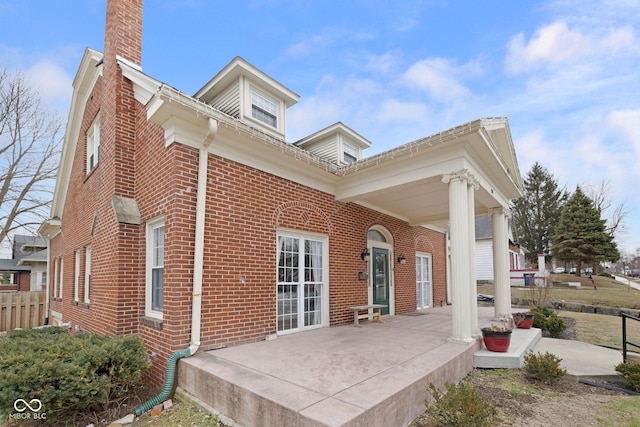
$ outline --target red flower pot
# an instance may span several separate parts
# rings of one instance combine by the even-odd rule
[[[518,314],[518,313],[513,315],[514,321],[517,327],[523,329],[529,329],[532,327],[534,320],[534,315],[530,313],[524,313]]]
[[[482,328],[483,341],[485,346],[489,351],[498,352],[507,352],[510,344],[511,334],[511,330],[502,331],[494,330],[490,328]]]

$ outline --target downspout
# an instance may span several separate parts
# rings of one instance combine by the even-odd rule
[[[193,289],[192,302],[192,313],[191,342],[189,347],[190,355],[194,354],[200,346],[201,324],[202,288],[203,280],[203,262],[205,238],[205,221],[206,205],[207,183],[208,159],[208,148],[215,138],[217,134],[217,121],[208,117],[208,132],[200,148],[199,157],[198,182],[196,206],[196,219],[195,232],[194,255]]]
[[[200,346],[201,326],[201,315],[203,272],[204,238],[207,185],[208,155],[208,147],[215,139],[217,132],[217,121],[208,117],[208,129],[207,134],[200,147],[197,188],[195,236],[194,249],[194,264],[193,281],[191,341],[189,347],[175,352],[168,358],[163,388],[160,394],[134,409],[135,416],[140,416],[158,404],[168,399],[173,389],[178,359],[193,356]]]
[[[50,279],[50,258],[51,254],[50,243],[50,238],[48,234],[45,238],[46,239],[47,247],[46,277],[45,290],[45,320],[44,324],[47,325],[49,324],[49,303],[50,291],[49,287]]]

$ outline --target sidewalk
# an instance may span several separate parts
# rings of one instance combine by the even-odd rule
[[[615,366],[623,361],[622,353],[618,350],[603,347],[574,340],[566,340],[542,337],[534,348],[534,353],[543,353],[548,352],[562,359],[561,366],[567,369],[567,375],[580,379],[603,380],[611,380],[619,378],[618,374],[615,370]]]
[[[640,284],[633,280],[625,276],[621,276],[613,275],[613,276],[617,282],[622,282],[620,283],[626,286],[629,286],[634,289],[639,290],[640,290]]]

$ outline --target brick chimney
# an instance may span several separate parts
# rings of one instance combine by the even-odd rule
[[[104,52],[105,60],[114,58],[118,55],[141,66],[142,52],[142,32],[143,0],[107,0],[106,26]]]
[[[135,169],[134,154],[135,146],[136,104],[131,83],[122,76],[121,71],[116,62],[117,56],[141,66],[142,50],[142,30],[143,0],[107,0],[107,6],[104,48],[103,95],[101,114],[102,129],[101,156],[103,171],[103,185],[110,187],[111,195],[135,198]]]
[[[107,4],[100,106],[101,133],[99,166],[96,171],[99,182],[97,186],[98,200],[96,229],[92,241],[93,252],[96,256],[91,268],[95,270],[91,300],[92,310],[109,320],[105,325],[110,325],[108,333],[123,334],[137,332],[136,318],[140,315],[139,286],[144,279],[140,276],[136,245],[131,244],[131,236],[140,236],[141,226],[120,222],[115,201],[135,205],[136,193],[136,147],[138,131],[138,112],[141,106],[135,99],[132,82],[123,76],[117,57],[141,66],[142,48],[142,26],[143,0],[107,0]]]

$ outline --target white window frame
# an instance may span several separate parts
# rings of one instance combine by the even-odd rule
[[[91,265],[92,249],[90,245],[85,248],[85,265],[84,298],[84,303],[89,304],[90,302],[90,295],[91,273]]]
[[[54,260],[54,264],[53,269],[54,267],[53,278],[53,297],[54,299],[58,297],[58,281],[59,277],[58,272],[58,265],[59,267],[58,260],[57,256]]]
[[[73,301],[78,303],[79,297],[79,286],[81,266],[80,265],[80,250],[77,250],[73,253],[75,254],[74,275],[74,284]]]
[[[433,258],[432,254],[428,253],[416,252],[416,305],[417,309],[422,309],[429,308],[433,307]],[[418,269],[421,264],[420,259],[428,259],[428,280],[424,280],[424,277],[418,277]],[[422,291],[425,284],[428,284],[429,288],[430,300],[429,304],[423,305]]]
[[[258,89],[251,87],[250,92],[250,116],[255,120],[274,129],[279,129],[280,114],[279,113],[279,102]],[[275,124],[270,123],[259,116],[254,115],[254,107],[267,116],[273,116]]]
[[[147,222],[146,238],[146,278],[145,301],[145,316],[161,320],[163,319],[163,311],[153,307],[153,289],[154,285],[153,280],[153,276],[154,270],[162,269],[163,275],[162,292],[164,296],[164,248],[166,240],[166,234],[164,217],[159,217]],[[163,254],[161,263],[154,255],[157,245],[155,231],[163,227]]]
[[[60,256],[59,271],[59,298],[62,299],[63,297],[64,273],[64,262],[63,264],[64,259],[63,256]]]
[[[97,166],[99,162],[100,134],[100,125],[101,121],[99,113],[94,121],[87,131],[86,138],[86,173],[88,174]]]
[[[347,164],[351,164],[357,162],[359,158],[358,148],[355,146],[347,142],[342,143],[343,148],[342,153],[343,162]]]
[[[276,327],[278,335],[282,335],[329,326],[329,240],[327,236],[322,234],[301,232],[296,230],[281,229],[277,232],[276,241]],[[314,284],[321,286],[320,299],[320,314],[321,318],[320,322],[310,325],[303,325],[305,318],[305,284],[312,284],[305,281],[305,262],[304,243],[306,240],[322,243],[321,257],[322,255],[321,274],[322,278],[318,281],[314,281]],[[290,238],[299,240],[298,278],[298,282],[279,282],[279,255],[280,249],[279,244],[281,238]],[[298,305],[297,310],[297,327],[282,330],[278,330],[279,313],[278,306],[278,288],[283,285],[293,285],[298,287],[297,298]]]

